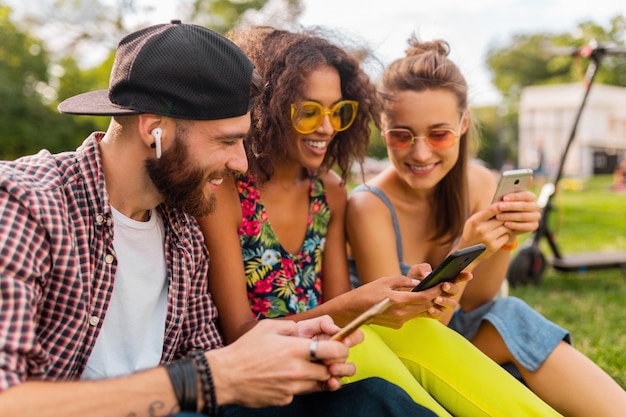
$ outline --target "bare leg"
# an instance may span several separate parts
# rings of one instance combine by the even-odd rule
[[[472,342],[478,348],[495,361],[501,364],[508,362],[514,363],[520,371],[528,387],[547,403],[565,416],[590,416],[617,417],[624,416],[626,408],[626,392],[614,380],[592,361],[566,342],[559,343],[555,349],[545,361],[535,372],[531,372],[522,367],[510,353],[497,330],[488,322],[484,322]]]

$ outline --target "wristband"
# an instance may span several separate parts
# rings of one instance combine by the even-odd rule
[[[204,407],[201,413],[211,416],[217,416],[217,404],[214,381],[213,380],[209,364],[209,363],[203,351],[195,350],[190,355],[196,364],[197,369],[200,375],[202,392],[204,401]]]
[[[502,249],[500,250],[511,251],[517,248],[518,244],[518,239],[516,238],[512,244],[504,245],[500,248]]]
[[[174,361],[166,366],[167,371],[174,389],[175,394],[181,411],[188,411],[197,412],[198,408],[197,368],[191,358],[188,357],[180,360]]]

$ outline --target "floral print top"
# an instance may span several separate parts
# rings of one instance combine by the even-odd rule
[[[323,183],[319,178],[312,176],[309,197],[309,213],[305,240],[299,253],[294,256],[283,248],[271,226],[258,190],[252,177],[248,175],[236,176],[236,183],[241,203],[242,213],[242,221],[239,233],[247,284],[248,296],[251,308],[257,319],[281,317],[303,312],[322,303],[322,258],[330,215]]]

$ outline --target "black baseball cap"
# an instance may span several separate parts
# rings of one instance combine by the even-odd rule
[[[227,38],[202,26],[187,24],[174,20],[167,24],[161,24],[148,27],[125,36],[118,45],[109,83],[109,89],[84,93],[67,99],[58,105],[59,112],[80,115],[125,115],[145,113],[158,114],[175,118],[197,120],[210,120],[230,118],[247,114],[252,104],[249,95],[254,66],[240,48]]]

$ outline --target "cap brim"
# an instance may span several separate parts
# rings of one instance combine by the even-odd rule
[[[109,115],[107,116],[123,115],[138,114],[138,111],[121,107],[110,102],[108,95],[108,90],[100,90],[81,94],[69,98],[60,103],[57,108],[61,113],[80,115]]]

